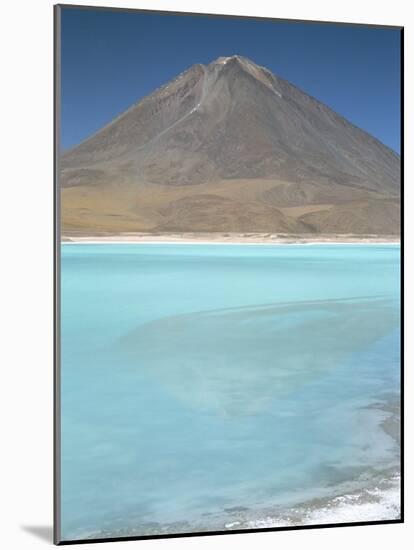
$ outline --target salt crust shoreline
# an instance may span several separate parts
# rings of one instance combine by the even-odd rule
[[[305,244],[314,245],[366,244],[373,245],[400,244],[400,239],[395,236],[363,235],[317,235],[319,236],[254,233],[175,233],[161,234],[139,233],[121,233],[123,234],[90,235],[62,234],[61,244],[190,244],[203,244],[207,245],[220,244],[238,244],[285,245]]]

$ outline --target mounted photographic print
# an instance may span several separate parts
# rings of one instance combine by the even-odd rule
[[[60,5],[55,7],[56,357],[55,382],[55,542],[59,544],[403,521],[400,447],[401,401],[401,168],[402,28]]]

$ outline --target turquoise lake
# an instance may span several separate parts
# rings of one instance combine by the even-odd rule
[[[305,245],[63,244],[61,260],[61,523],[63,540],[239,528],[256,526],[288,524],[287,512],[306,524],[322,504],[339,495],[367,494],[367,501],[388,520],[389,507],[380,505],[379,487],[399,471],[399,447],[391,428],[398,422],[400,355],[400,247],[396,245]]]

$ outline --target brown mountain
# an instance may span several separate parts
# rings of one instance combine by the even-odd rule
[[[233,56],[218,59],[207,66],[195,65],[133,106],[94,135],[61,156],[62,222],[63,232],[95,233],[104,232],[141,231],[160,232],[189,231],[313,233],[395,234],[399,233],[400,160],[398,155],[374,138],[291,84],[245,58]]]

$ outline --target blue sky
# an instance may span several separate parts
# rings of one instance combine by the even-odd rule
[[[82,141],[131,105],[195,63],[208,63],[220,56],[243,55],[284,78],[327,105],[399,153],[400,149],[400,33],[399,29],[350,26],[294,23],[244,19],[186,16],[62,8],[62,148],[66,149]]]

